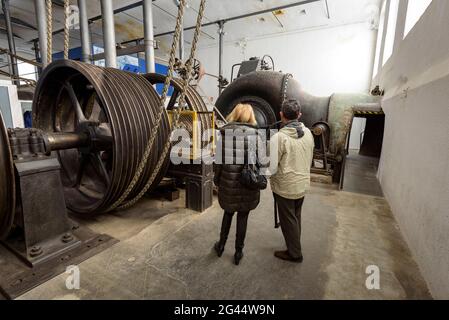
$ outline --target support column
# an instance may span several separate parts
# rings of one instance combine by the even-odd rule
[[[34,40],[33,43],[33,49],[35,54],[35,58],[36,62],[38,62],[42,63],[42,60],[40,54],[39,42],[38,40]],[[42,67],[35,67],[37,68],[37,73],[39,77],[42,72]],[[38,77],[37,78],[38,80]]]
[[[116,50],[115,33],[114,20],[113,5],[112,0],[101,0],[102,23],[103,27],[104,50],[105,56],[106,67],[110,67],[115,68],[117,67],[116,56]]]
[[[90,38],[88,18],[87,13],[86,0],[78,0],[79,13],[80,25],[80,32],[82,52],[82,61],[87,63],[91,63],[91,42]]]
[[[48,63],[47,58],[47,33],[46,10],[46,5],[45,0],[35,0],[35,9],[38,32],[39,40],[40,57],[40,61],[45,69]]]
[[[144,32],[145,59],[146,71],[148,73],[155,73],[155,64],[154,41],[154,32],[153,19],[152,4],[152,0],[144,0],[143,3]]]
[[[3,10],[6,29],[7,35],[8,40],[9,50],[11,54],[10,58],[12,69],[12,74],[15,76],[19,76],[16,57],[11,55],[17,55],[16,54],[16,50],[13,32],[12,29],[10,14],[9,9],[9,0],[2,0],[2,10]],[[14,79],[13,83],[18,84],[21,82],[19,81]]]
[[[224,28],[225,20],[224,22],[223,20],[219,22],[219,31],[218,29],[219,37],[219,78],[222,79],[223,79],[223,51],[224,39],[225,31],[224,33]],[[221,94],[223,90],[221,86],[221,84],[219,84],[219,94]]]

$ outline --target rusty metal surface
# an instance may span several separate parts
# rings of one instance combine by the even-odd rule
[[[0,239],[5,238],[9,232],[13,222],[15,213],[15,185],[13,161],[6,129],[1,112],[0,113]]]
[[[104,68],[68,60],[58,60],[45,69],[37,86],[33,106],[33,116],[34,126],[47,132],[84,132],[89,129],[89,123],[96,123],[96,127],[102,130],[106,140],[110,139],[111,143],[109,148],[105,147],[93,150],[73,149],[57,151],[57,154],[62,167],[62,179],[67,206],[71,211],[82,214],[100,213],[106,211],[124,192],[133,178],[144,151],[147,140],[155,123],[155,117],[160,107],[159,96],[149,82],[139,75],[110,68]],[[133,191],[128,195],[128,199],[134,198],[144,186],[154,169],[165,142],[169,137],[169,122],[165,113],[158,134],[146,167]],[[162,172],[152,185],[157,185],[162,177]],[[78,120],[85,117],[83,121]]]
[[[346,145],[349,133],[351,129],[353,118],[353,107],[358,104],[363,103],[375,103],[379,101],[379,97],[376,97],[365,94],[334,94],[331,98],[329,106],[329,118],[328,122],[331,129],[330,150],[333,154],[342,155],[346,150]]]

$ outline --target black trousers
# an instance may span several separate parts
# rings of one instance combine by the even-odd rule
[[[237,212],[237,218],[236,239],[235,246],[236,250],[242,250],[244,246],[244,243],[246,235],[249,212]],[[235,213],[233,212],[229,212],[225,211],[223,217],[220,235],[220,241],[224,245],[227,240],[232,222],[233,217]]]
[[[302,257],[301,239],[301,214],[304,198],[293,200],[282,197],[276,194],[274,194],[277,203],[279,216],[279,220],[284,238],[290,255],[294,258]]]

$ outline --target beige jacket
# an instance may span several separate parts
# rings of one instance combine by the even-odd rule
[[[313,159],[314,143],[314,139],[310,130],[300,123],[305,135],[301,138],[298,138],[297,129],[284,127],[270,139],[270,150],[275,150],[274,142],[278,144],[278,165],[277,170],[270,178],[271,187],[273,192],[287,199],[298,199],[303,198],[310,187],[310,170]]]

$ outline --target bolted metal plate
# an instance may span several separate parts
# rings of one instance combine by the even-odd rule
[[[14,219],[15,209],[15,184],[13,160],[10,148],[9,140],[1,111],[0,113],[0,239],[4,239],[8,234],[11,228]]]

